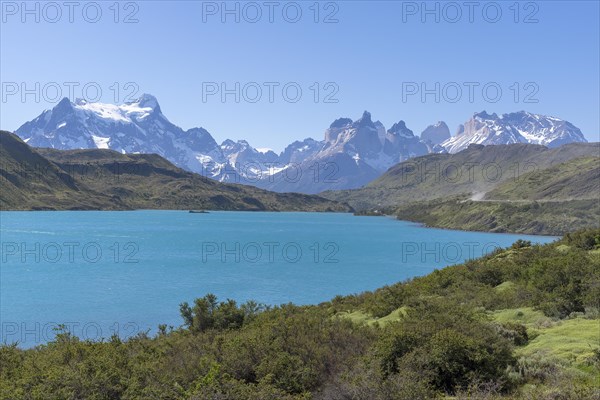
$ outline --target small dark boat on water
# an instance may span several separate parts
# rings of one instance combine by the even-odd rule
[[[209,213],[208,211],[204,210],[189,210],[189,213]]]

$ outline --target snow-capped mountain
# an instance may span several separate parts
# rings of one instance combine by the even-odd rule
[[[472,118],[459,128],[457,135],[445,141],[441,144],[449,153],[455,153],[465,149],[471,144],[494,145],[500,144],[523,143],[539,144],[549,147],[556,147],[566,143],[575,142],[586,142],[582,132],[571,123],[558,118],[529,113],[524,111],[500,115],[483,112],[474,114]]]
[[[264,163],[272,163],[277,161],[279,156],[270,149],[260,150],[253,147],[245,140],[238,140],[237,142],[227,139],[222,143],[220,147],[224,155],[230,163],[232,165],[251,162]]]
[[[252,183],[273,173],[278,163],[279,156],[271,150],[267,149],[260,150],[253,147],[245,140],[238,140],[237,142],[227,139],[221,144],[220,148],[228,163],[229,169],[218,179],[221,181],[227,181],[235,183]]]
[[[97,148],[111,149],[124,153],[157,153],[180,167],[220,181],[248,184],[275,191],[287,192],[317,193],[324,190],[357,188],[378,177],[393,165],[411,158],[431,153],[457,152],[467,148],[472,143],[487,145],[517,143],[535,143],[553,147],[566,143],[586,141],[580,130],[568,122],[557,118],[527,113],[523,111],[499,116],[481,112],[459,127],[456,136],[450,137],[448,126],[443,121],[427,127],[419,138],[402,120],[394,123],[388,131],[380,121],[374,121],[366,110],[356,122],[349,118],[338,118],[325,130],[323,141],[309,138],[291,143],[279,155],[268,149],[254,149],[247,140],[225,140],[220,146],[203,127],[184,130],[170,122],[162,113],[156,97],[144,94],[137,100],[120,105],[87,102],[79,99],[73,102],[65,98],[54,107],[22,126],[15,132],[31,146],[62,149]]]
[[[427,154],[431,151],[430,147],[413,134],[403,121],[396,123],[387,131],[380,121],[373,122],[370,113],[366,111],[356,122],[349,118],[340,118],[334,121],[324,133],[324,139],[321,143],[309,138],[302,142],[295,142],[287,148],[280,157],[283,168],[266,180],[259,182],[257,186],[276,191],[301,191],[307,193],[317,193],[325,190],[357,188],[376,178],[394,164],[416,156]]]
[[[415,136],[411,130],[407,128],[405,122],[401,120],[393,125],[387,132],[383,150],[385,154],[392,158],[392,165],[386,166],[386,170],[394,164],[404,161],[411,158],[427,154],[431,151],[428,145],[417,136]]]
[[[451,137],[450,131],[447,125],[444,121],[439,121],[433,125],[429,125],[421,134],[421,139],[426,142],[431,142],[431,144],[436,145],[440,144],[446,140],[450,139]]]
[[[357,160],[363,160],[376,158],[381,153],[383,144],[379,136],[378,129],[372,121],[370,112],[365,111],[360,119],[353,122],[348,118],[341,118],[333,122],[325,132],[325,142],[324,146],[319,153],[320,156],[329,155],[336,153],[345,153],[350,155]]]
[[[402,120],[394,124],[387,132],[381,122],[372,122],[370,113],[365,111],[360,119],[354,122],[348,118],[341,118],[333,122],[325,133],[324,146],[315,156],[319,158],[325,158],[337,153],[344,153],[350,155],[353,159],[362,161],[375,170],[383,172],[393,165],[409,158],[429,153],[427,145],[420,140],[406,125]]]
[[[61,149],[97,148],[110,149],[124,153],[156,153],[170,160],[180,167],[211,177],[218,178],[227,162],[218,145],[207,131],[202,128],[195,128],[185,131],[170,122],[162,113],[157,100],[154,96],[144,94],[137,100],[120,105],[97,103],[89,103],[78,98],[74,103],[66,98],[60,101],[53,109],[45,111],[35,119],[23,125],[15,132],[31,146]]]
[[[311,138],[307,138],[302,141],[296,141],[287,146],[281,154],[279,158],[279,162],[284,165],[294,163],[299,164],[311,157],[323,147],[324,143],[323,141],[318,141]]]

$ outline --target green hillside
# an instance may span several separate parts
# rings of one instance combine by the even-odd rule
[[[118,208],[123,205],[100,193],[95,193],[74,181],[70,175],[32,149],[19,138],[11,133],[0,131],[0,209],[33,209],[74,208],[91,209],[105,206],[111,209]]]
[[[350,211],[350,207],[316,196],[286,193],[274,193],[248,186],[220,183],[176,167],[162,157],[152,154],[125,155],[111,150],[71,150],[33,149],[11,133],[0,131],[0,153],[2,157],[0,172],[0,207],[4,210],[55,209],[200,209],[223,210],[290,211]]]

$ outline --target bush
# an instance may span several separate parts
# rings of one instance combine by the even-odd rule
[[[566,234],[560,242],[569,245],[585,250],[591,250],[600,248],[600,229],[588,229]]]
[[[509,340],[516,346],[522,346],[528,344],[529,338],[526,327],[520,323],[507,322],[496,326],[498,333],[503,337]],[[516,314],[521,316],[524,314],[520,311]]]
[[[195,332],[203,332],[209,329],[223,330],[234,329],[238,329],[246,322],[252,319],[267,307],[260,305],[252,301],[246,303],[239,308],[234,300],[228,299],[224,302],[218,303],[216,295],[210,294],[206,294],[203,298],[199,298],[194,301],[194,306],[190,307],[186,301],[180,305],[180,313],[184,321],[185,326]]]

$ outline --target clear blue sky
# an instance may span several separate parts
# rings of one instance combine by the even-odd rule
[[[299,2],[303,15],[297,23],[288,22],[295,18],[295,6],[279,1],[270,23],[269,8],[259,1],[262,17],[252,24],[257,9],[240,2],[240,23],[232,15],[210,14],[214,5],[221,8],[221,2],[178,1],[144,1],[121,5],[117,24],[112,1],[102,2],[102,15],[96,24],[84,20],[83,3],[74,10],[71,24],[67,7],[55,24],[56,10],[39,8],[40,23],[34,21],[35,15],[22,14],[21,2],[3,2],[0,60],[3,93],[0,128],[13,130],[55,104],[45,101],[36,102],[32,94],[23,101],[19,95],[6,95],[11,82],[24,83],[30,88],[56,81],[66,96],[69,88],[63,82],[78,82],[74,97],[82,97],[81,85],[95,81],[102,90],[102,101],[114,102],[114,93],[110,88],[114,81],[121,85],[120,101],[126,96],[125,83],[135,82],[138,91],[156,95],[166,117],[184,128],[204,126],[218,140],[247,138],[254,146],[281,149],[291,141],[308,137],[319,138],[334,119],[344,116],[356,119],[367,109],[388,128],[402,118],[416,134],[437,120],[445,120],[454,134],[457,125],[479,110],[500,113],[524,110],[565,118],[581,128],[588,140],[599,141],[599,47],[599,1],[556,1],[520,2],[518,17],[512,2],[498,2],[503,15],[494,23],[496,9],[487,2],[476,2],[471,23],[468,7],[460,6],[461,17],[445,3],[428,2],[429,8],[439,7],[439,23],[434,14],[422,15],[421,2],[348,1],[320,3],[319,23],[314,23],[314,2]],[[262,99],[254,103],[228,95],[224,104],[218,96],[209,96],[203,102],[203,82],[225,82],[229,88],[255,81],[263,87]],[[402,98],[412,81],[433,88],[440,82],[440,102],[431,93],[423,102],[418,94]],[[296,82],[304,92],[297,103],[286,102],[280,90],[287,82]],[[487,100],[481,90],[487,82],[496,82],[503,92],[498,102],[492,103],[495,84],[490,87]],[[324,103],[324,97],[336,87],[322,88],[328,81],[337,85],[336,103]],[[315,104],[311,87],[315,81],[321,84],[320,98]],[[479,82],[471,103],[465,82]],[[457,98],[454,84],[446,85],[446,96],[441,92],[444,85],[453,81],[463,87],[462,96]],[[272,103],[265,82],[278,82]],[[94,20],[95,8],[89,6],[84,17]],[[126,16],[133,12],[137,23],[122,23]],[[534,93],[537,103],[524,103],[527,94]],[[322,23],[331,13],[338,23]],[[255,97],[254,87],[248,86],[247,98]],[[515,81],[521,88],[515,103]]]

